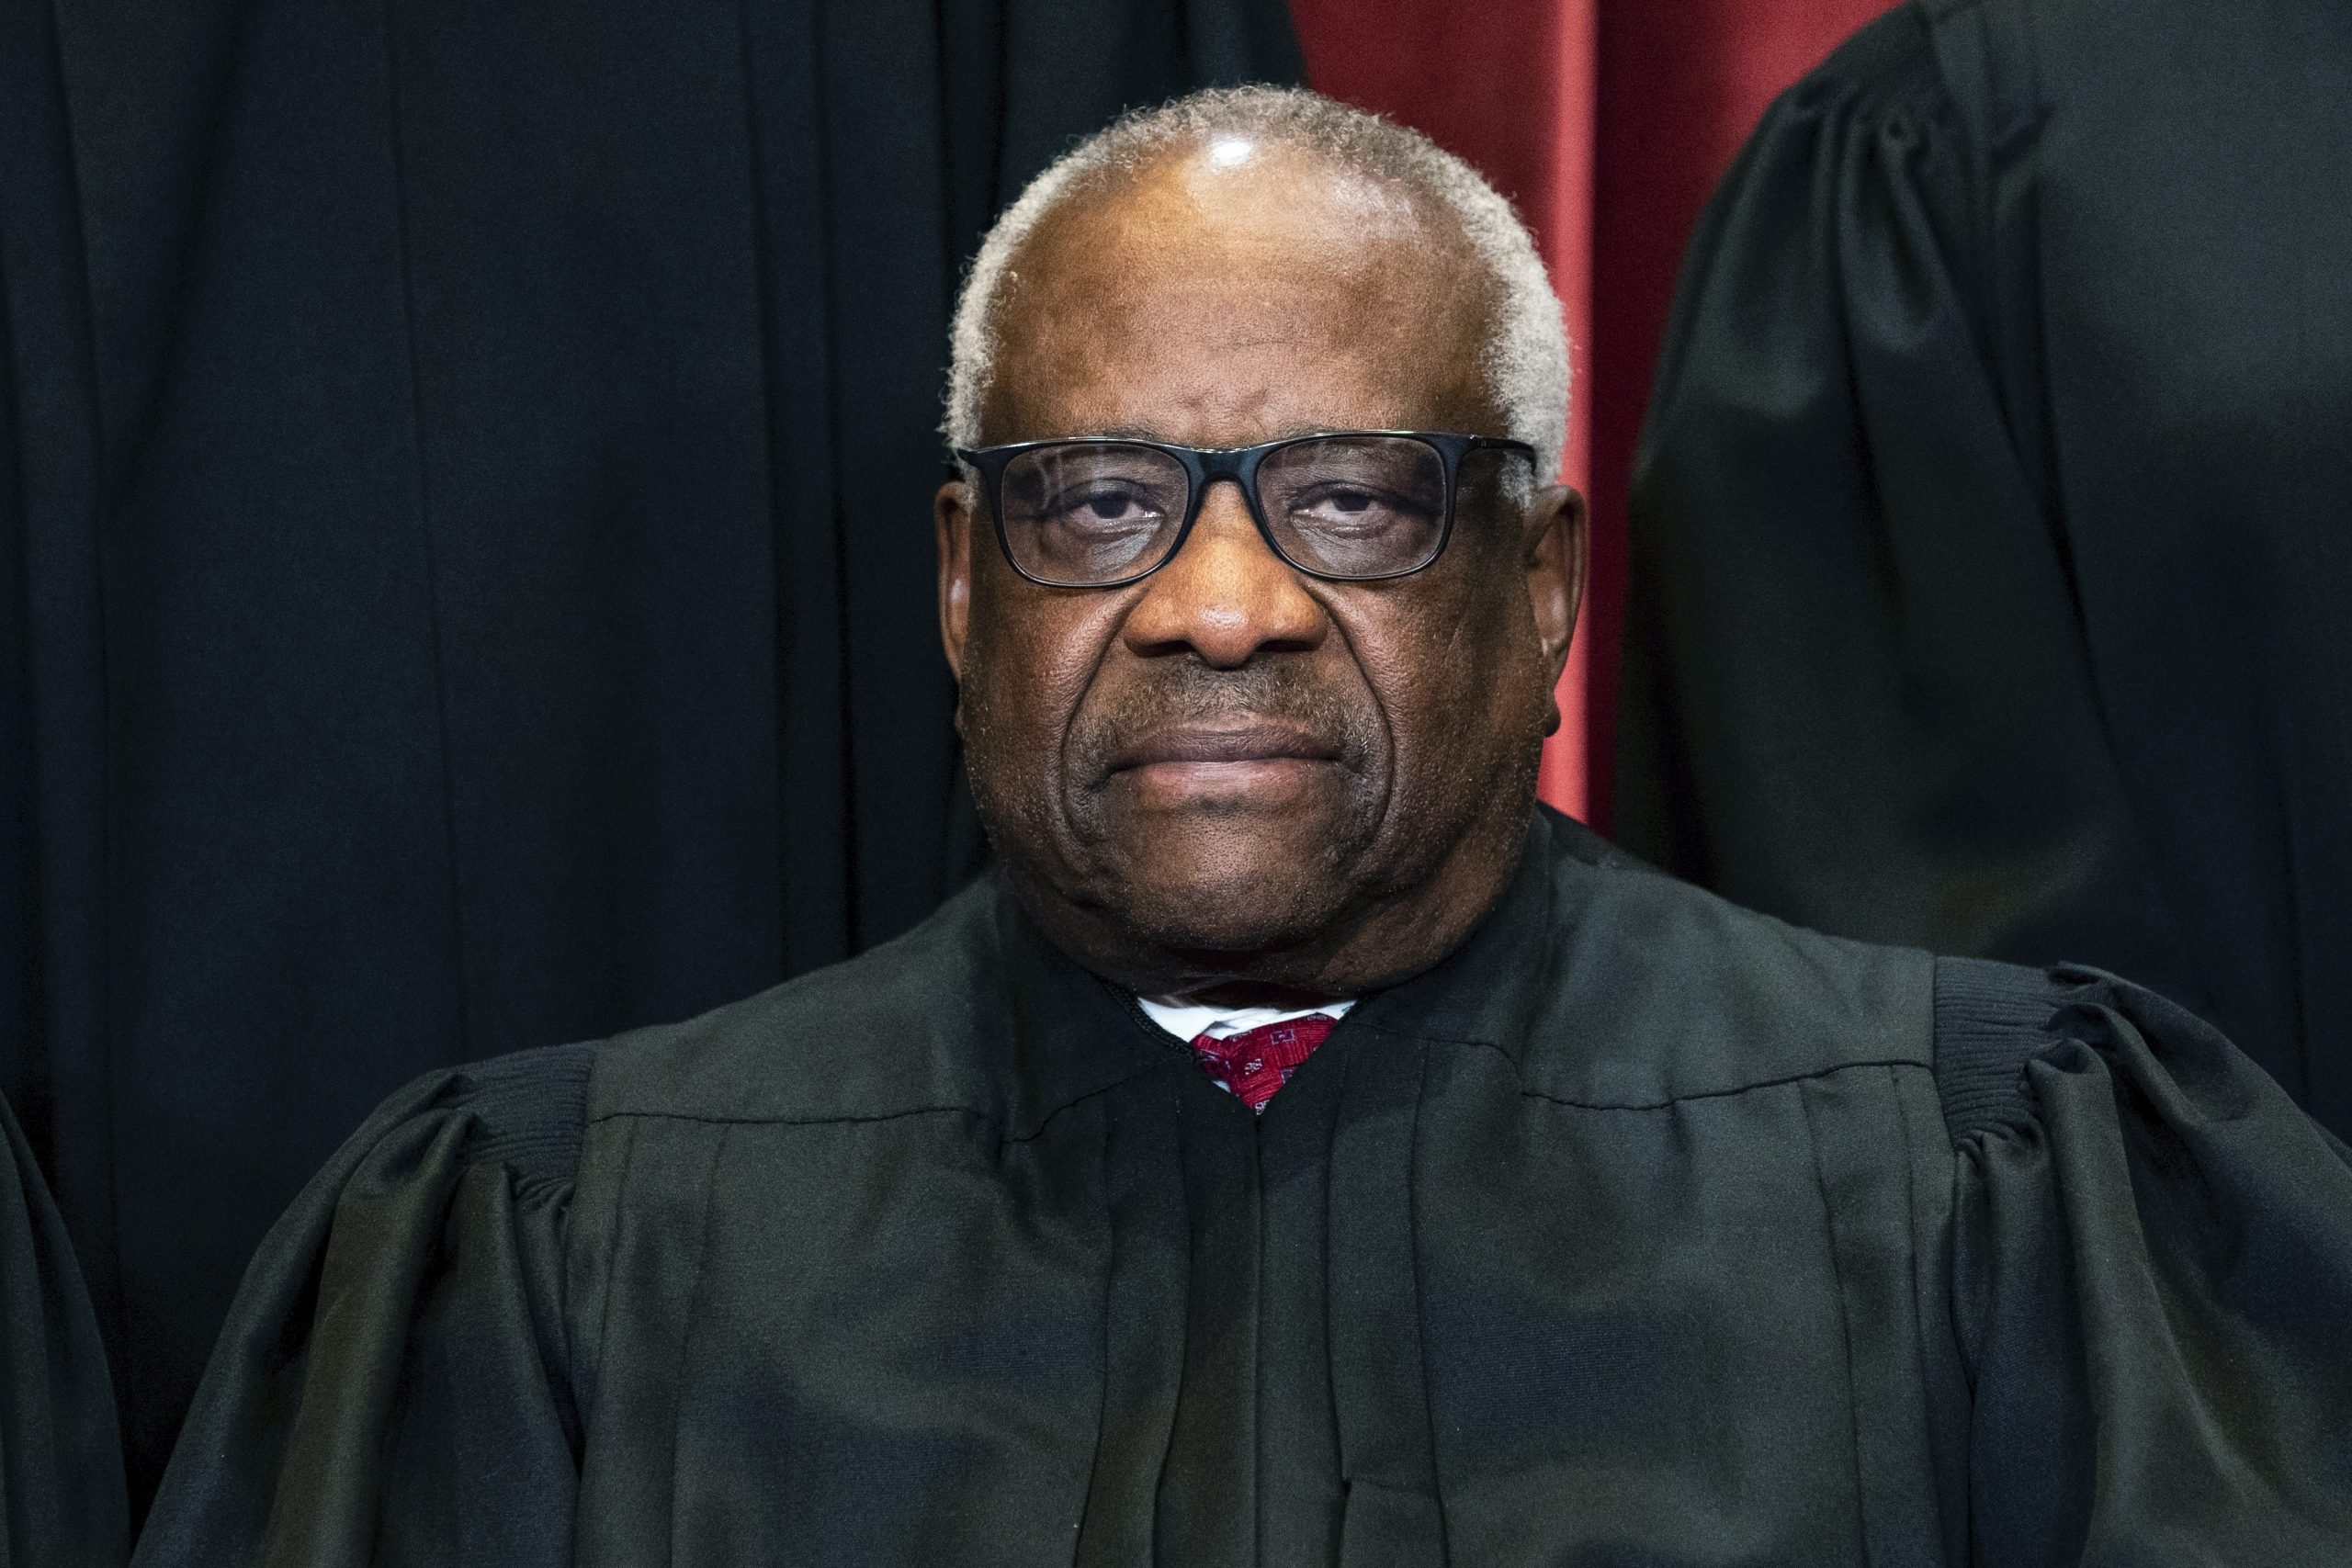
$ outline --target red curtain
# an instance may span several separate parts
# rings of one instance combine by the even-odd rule
[[[1856,28],[1887,7],[1887,0],[1291,0],[1311,84],[1325,93],[1412,125],[1481,169],[1517,202],[1537,235],[1563,302],[1576,355],[1574,420],[1565,469],[1593,502],[1592,576],[1577,640],[1560,693],[1565,724],[1544,754],[1541,791],[1551,803],[1605,828],[1626,564],[1625,493],[1656,354],[1687,236],[1706,197],[1768,103]]]

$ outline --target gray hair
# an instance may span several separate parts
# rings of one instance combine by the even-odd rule
[[[998,341],[993,309],[1012,259],[1046,214],[1080,186],[1101,175],[1137,170],[1180,145],[1233,135],[1315,153],[1344,168],[1389,183],[1453,214],[1471,251],[1497,286],[1497,306],[1480,360],[1488,386],[1508,423],[1507,434],[1536,448],[1538,483],[1556,474],[1566,443],[1570,397],[1569,349],[1558,300],[1532,236],[1508,200],[1466,164],[1411,130],[1303,89],[1254,85],[1204,90],[1125,117],[1076,145],[1035,178],[988,232],[965,280],[953,320],[944,431],[953,446],[969,447],[978,444],[979,412],[990,379]]]

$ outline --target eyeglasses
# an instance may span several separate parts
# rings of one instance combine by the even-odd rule
[[[1229,479],[1240,487],[1258,529],[1276,556],[1305,574],[1333,581],[1358,581],[1404,577],[1437,559],[1451,535],[1462,462],[1470,452],[1491,449],[1534,460],[1534,449],[1525,443],[1494,437],[1413,432],[1342,432],[1286,439],[1242,448],[1213,449],[1113,438],[1064,438],[955,452],[980,476],[1001,547],[1016,572],[1043,586],[1107,588],[1133,582],[1161,568],[1182,549],[1211,484]]]

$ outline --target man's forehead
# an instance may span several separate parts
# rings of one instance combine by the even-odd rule
[[[1192,355],[1159,350],[1146,343],[1132,353],[1035,356],[1030,373],[1006,381],[1003,397],[993,400],[988,439],[1010,441],[1083,434],[1170,440],[1208,446],[1237,446],[1331,429],[1452,429],[1480,422],[1487,413],[1476,378],[1414,374],[1385,356],[1340,351],[1319,355],[1309,363],[1291,349],[1270,344],[1209,349]]]
[[[1476,367],[1491,286],[1459,238],[1392,188],[1307,158],[1268,159],[1252,168],[1209,168],[1197,154],[1072,199],[1016,255],[999,307],[997,367],[983,418],[991,440],[1026,439],[1037,434],[1126,432],[1199,440],[1218,430],[1238,444],[1314,427],[1427,427],[1440,414],[1473,418],[1485,402]]]

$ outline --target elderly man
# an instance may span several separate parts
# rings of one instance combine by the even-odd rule
[[[2352,1164],[2196,1019],[2119,982],[1843,943],[1742,912],[1628,862],[1532,797],[1582,571],[1581,504],[1553,486],[1566,395],[1560,318],[1526,232],[1471,172],[1411,134],[1302,93],[1251,90],[1199,96],[1114,126],[1041,177],[988,240],[957,319],[949,425],[963,467],[937,500],[941,615],[975,784],[1000,868],[903,941],[698,1021],[428,1078],[390,1101],[286,1217],[253,1269],[152,1521],[143,1562],[959,1564],[2303,1562],[2352,1560]]]

